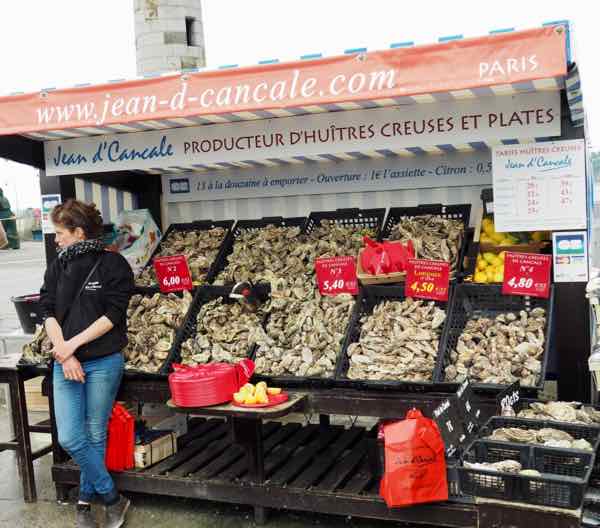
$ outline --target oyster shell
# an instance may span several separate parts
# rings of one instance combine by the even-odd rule
[[[181,363],[192,366],[209,362],[224,362],[231,363],[247,357],[251,346],[265,334],[261,324],[264,314],[260,309],[256,311],[246,302],[225,303],[221,297],[205,303],[198,312],[195,336],[188,339],[181,345]]]
[[[403,301],[383,301],[375,306],[372,313],[361,318],[361,329],[358,341],[349,345],[348,350],[349,361],[348,378],[376,380],[390,379],[414,381],[431,381],[438,352],[439,340],[445,315],[445,311],[437,307],[434,302],[427,302],[408,298]]]
[[[530,404],[529,408],[521,410],[517,416],[525,418],[556,421],[587,425],[591,424],[600,423],[600,413],[591,407],[581,407],[580,409],[581,404],[576,402],[556,402],[552,401],[547,403],[541,402],[535,402]]]
[[[593,449],[592,445],[584,439],[577,440],[570,434],[564,431],[553,428],[530,429],[512,428],[498,428],[488,437],[492,440],[542,445],[551,447],[577,449],[581,450],[592,451]]]
[[[523,386],[534,386],[541,374],[542,364],[541,360],[544,352],[544,329],[546,322],[545,309],[537,308],[530,312],[522,311],[518,313],[500,313],[493,317],[472,316],[467,322],[457,342],[455,349],[451,351],[449,364],[445,369],[445,380],[459,382],[468,377],[473,381],[491,384],[510,384],[519,379]],[[538,329],[534,333],[528,330],[534,322]]]
[[[143,296],[139,294],[132,296],[127,313],[128,318],[127,322],[128,344],[124,350],[126,368],[150,372],[158,372],[167,358],[175,337],[176,331],[183,323],[192,301],[192,296],[188,291],[184,291],[182,297],[172,294],[166,294],[157,293],[151,296]]]
[[[410,239],[415,249],[415,258],[444,261],[450,263],[452,275],[456,272],[460,249],[464,234],[464,223],[459,220],[443,218],[435,215],[423,215],[410,218],[409,217],[401,218],[398,224],[393,227],[390,234],[390,240],[398,240],[406,244]]]
[[[182,231],[174,230],[160,243],[159,250],[155,256],[169,256],[183,254],[187,259],[193,283],[197,285],[203,282],[218,253],[227,233],[227,229],[219,227],[206,230],[198,230]],[[158,285],[153,266],[146,266],[136,279],[136,284],[140,286],[149,287]]]
[[[509,473],[518,473],[522,470],[522,466],[519,462],[512,460],[502,460],[504,461],[494,462],[495,463],[483,462],[476,463],[465,461],[463,464],[465,468],[480,470],[484,470],[491,471]]]
[[[33,364],[45,364],[52,359],[51,351],[53,347],[49,338],[43,325],[36,325],[36,330],[32,339],[32,341],[24,345],[22,349],[22,359],[27,362]]]

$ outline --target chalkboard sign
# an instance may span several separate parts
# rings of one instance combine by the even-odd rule
[[[441,402],[433,411],[433,418],[436,422],[439,428],[446,447],[446,456],[449,458],[457,456],[464,443],[465,434],[461,417],[458,408],[459,405],[457,396],[452,395]]]
[[[522,409],[522,404],[520,392],[520,381],[518,380],[499,393],[496,399],[498,407],[498,415],[503,415],[503,408],[512,408],[512,409],[516,415]]]
[[[469,440],[474,437],[482,424],[482,413],[474,397],[474,393],[470,381],[467,379],[462,382],[457,391],[457,396],[459,403],[459,412],[463,420],[465,432],[468,441]]]

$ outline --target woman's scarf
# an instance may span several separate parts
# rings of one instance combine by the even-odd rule
[[[98,239],[90,239],[74,243],[60,251],[58,255],[59,260],[64,264],[81,255],[92,253],[99,253],[104,251],[105,246],[102,240]]]

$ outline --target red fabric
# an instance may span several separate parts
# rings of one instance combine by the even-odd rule
[[[389,508],[448,500],[448,492],[444,443],[437,425],[433,420],[424,417],[419,410],[414,409],[408,412],[405,420],[384,425],[385,459],[385,470],[380,486],[380,493]]]
[[[134,467],[134,455],[135,433],[134,428],[135,420],[123,406],[117,403],[113,407],[112,413],[108,425],[108,435],[105,462],[106,466],[109,471],[120,472]]]
[[[414,247],[411,240],[405,245],[400,242],[376,242],[366,236],[363,238],[366,248],[362,250],[360,257],[362,269],[368,273],[374,275],[405,271],[409,260],[415,256]]]
[[[223,363],[213,363],[191,367],[177,364],[173,366],[174,372],[169,375],[169,385],[173,402],[179,407],[201,407],[226,403],[232,400],[234,393],[249,380],[254,371],[254,361],[245,358],[235,365]]]

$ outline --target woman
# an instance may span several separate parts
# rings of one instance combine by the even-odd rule
[[[98,498],[106,507],[106,527],[115,528],[123,524],[129,501],[118,493],[104,463],[108,421],[121,380],[124,362],[121,352],[127,343],[126,324],[126,312],[134,284],[133,274],[127,261],[119,254],[105,251],[102,241],[103,225],[101,216],[95,206],[69,199],[65,204],[54,207],[51,216],[60,252],[46,271],[40,301],[45,321],[45,327],[53,346],[53,383],[54,407],[59,443],[79,465],[81,474],[79,502],[77,508],[77,527],[97,527],[91,511],[91,501]]]

